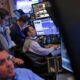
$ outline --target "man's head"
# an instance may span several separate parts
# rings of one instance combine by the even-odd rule
[[[0,8],[0,23],[5,23],[5,20],[6,22],[9,17],[9,15],[8,11],[3,8]]]
[[[33,39],[36,35],[36,32],[33,26],[30,25],[24,29],[23,32],[24,33],[26,37],[33,37]]]
[[[13,78],[15,74],[14,70],[14,66],[12,60],[10,58],[8,51],[1,49],[0,50],[0,80],[7,80],[7,78]]]
[[[28,19],[28,17],[24,15],[20,17],[17,21],[22,28],[27,21]]]

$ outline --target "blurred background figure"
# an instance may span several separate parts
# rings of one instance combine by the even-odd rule
[[[21,16],[16,22],[10,29],[11,31],[10,36],[11,34],[11,39],[15,42],[17,46],[22,47],[24,42],[25,36],[22,31],[22,27],[24,27],[24,23],[25,25],[27,21],[27,17],[25,16]]]
[[[8,20],[10,16],[9,15],[8,11],[2,8],[0,8],[0,46],[4,47],[3,48],[8,50],[9,49],[10,49],[15,46],[15,43],[11,40],[9,27],[8,24]]]

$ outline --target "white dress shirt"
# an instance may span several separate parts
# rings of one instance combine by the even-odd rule
[[[40,46],[38,42],[34,40],[28,41],[27,40],[29,39],[26,39],[23,46],[23,52],[27,52],[27,48],[28,50],[29,51],[39,55],[43,55],[44,56],[49,54],[50,52],[52,55],[53,56],[60,54],[60,49],[55,50],[53,47],[49,48],[44,48]],[[27,46],[27,44],[28,44],[28,45]]]
[[[44,48],[40,46],[38,42],[34,41],[32,41],[30,45],[29,50],[30,51],[39,55],[47,55],[52,52],[53,52],[54,48],[53,47],[49,48]]]

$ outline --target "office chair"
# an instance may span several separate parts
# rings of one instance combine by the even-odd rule
[[[22,50],[17,50],[15,51],[16,54],[14,56],[20,58],[24,60],[24,66],[23,67],[31,69],[34,72],[37,74],[42,77],[45,78],[46,80],[55,80],[56,79],[56,74],[58,72],[58,69],[57,69],[57,63],[61,64],[56,60],[57,59],[57,57],[50,57],[49,55],[48,57],[42,57],[42,58],[40,58],[41,56],[37,55],[36,56],[38,56],[38,58],[33,57],[35,55],[34,53],[30,52],[25,53]],[[59,69],[59,66],[58,66]],[[33,57],[33,58],[32,57]],[[59,57],[58,58],[59,58]]]

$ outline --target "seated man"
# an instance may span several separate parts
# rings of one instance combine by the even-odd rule
[[[51,53],[52,56],[56,56],[56,55],[60,54],[60,50],[59,45],[53,45],[48,48],[44,48],[39,45],[38,41],[35,40],[36,36],[36,32],[34,28],[31,26],[29,26],[25,28],[24,31],[23,31],[26,37],[23,47],[23,52],[25,52],[29,51],[34,53],[38,55],[45,56],[49,55]]]
[[[38,76],[30,70],[28,69],[24,69],[20,68],[22,69],[18,68],[14,68],[14,65],[9,55],[8,51],[5,50],[0,48],[0,80],[45,80],[43,79],[42,78]]]

